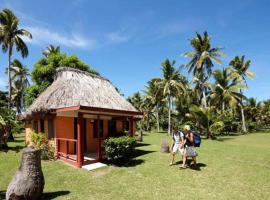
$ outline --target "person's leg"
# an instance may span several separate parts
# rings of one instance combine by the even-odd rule
[[[174,164],[175,157],[175,153],[173,151],[172,153],[172,159],[170,165],[170,166]]]
[[[192,156],[193,163],[196,168],[196,163],[197,165],[196,160],[196,156],[194,156],[193,158]]]
[[[186,162],[187,158],[186,153],[186,149],[184,149],[182,157],[183,158],[183,162],[181,167],[184,168],[186,168]]]

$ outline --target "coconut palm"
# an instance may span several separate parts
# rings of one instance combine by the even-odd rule
[[[236,78],[243,81],[246,85],[247,87],[247,83],[246,78],[253,78],[254,76],[254,74],[250,71],[248,70],[250,66],[251,62],[250,60],[245,61],[245,57],[244,55],[240,57],[238,56],[237,56],[231,61],[230,61],[229,65],[232,66],[236,73],[235,73],[237,77]],[[243,103],[241,99],[240,109],[241,109],[242,126],[242,130],[245,134],[247,132],[245,120],[245,116],[243,107]],[[243,93],[241,89],[240,90],[241,95]]]
[[[46,46],[46,48],[42,53],[46,58],[51,54],[55,54],[60,53],[60,46],[49,45],[47,48]]]
[[[209,37],[207,32],[206,31],[201,35],[197,33],[196,32],[196,36],[191,40],[191,45],[194,51],[184,53],[184,56],[187,57],[191,58],[191,61],[186,65],[189,73],[193,72],[193,76],[198,78],[199,79],[201,83],[205,82],[205,78],[207,77],[207,79],[211,76],[213,65],[214,67],[213,61],[220,64],[222,63],[220,59],[220,57],[224,55],[221,51],[220,53],[221,48],[219,47],[212,47],[211,44],[211,38]],[[207,108],[206,95],[206,88],[203,84],[200,84],[199,87],[202,98],[201,99],[202,105]]]
[[[198,130],[204,133],[206,133],[207,138],[209,138],[213,139],[214,137],[214,133],[219,132],[223,129],[224,125],[224,124],[221,118],[219,117],[221,116],[220,113],[219,114],[214,106],[212,106],[205,108],[201,106],[193,105],[191,105],[189,111],[186,115],[194,124]]]
[[[144,91],[145,95],[144,105],[145,104],[147,104],[153,107],[154,112],[155,110],[156,115],[155,115],[157,127],[157,129],[158,133],[160,131],[159,118],[160,107],[164,104],[164,100],[162,94],[162,93],[158,88],[156,84],[157,79],[153,79],[149,81],[148,80],[148,85],[146,86]]]
[[[174,67],[175,61],[170,62],[167,58],[162,64],[162,68],[163,76],[162,78],[156,79],[156,85],[158,89],[162,94],[164,98],[167,98],[168,106],[168,134],[172,133],[171,132],[171,117],[172,103],[173,97],[176,97],[184,94],[186,89],[186,79],[181,76],[179,70],[181,69],[175,69]]]
[[[30,85],[29,82],[28,78],[30,74],[29,75],[29,71],[26,66],[23,65],[19,60],[15,59],[11,64],[11,69],[10,69],[12,84],[13,91],[12,92],[12,100],[16,108],[18,113],[22,113],[21,112],[24,108],[24,104],[23,99],[26,88]]]
[[[245,86],[241,84],[242,83],[238,80],[233,78],[233,75],[230,69],[231,68],[224,68],[221,70],[216,70],[213,72],[213,76],[215,81],[214,85],[212,86],[211,95],[212,102],[220,103],[220,107],[223,113],[226,105],[228,105],[232,108],[236,107],[241,101],[241,99],[245,98],[243,94],[238,92],[240,91],[238,90],[245,88]]]
[[[22,57],[24,58],[28,56],[28,49],[25,43],[22,38],[22,36],[25,36],[31,39],[32,37],[31,33],[28,31],[24,29],[20,29],[19,26],[19,19],[14,15],[12,11],[8,9],[4,9],[0,14],[0,39],[2,46],[3,53],[4,52],[8,52],[8,70],[9,90],[9,108],[11,105],[11,95],[12,91],[11,82],[11,72],[10,74],[11,58],[13,53],[14,47],[15,47],[17,51],[21,53]]]

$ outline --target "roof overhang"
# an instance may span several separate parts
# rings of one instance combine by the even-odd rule
[[[67,107],[55,109],[56,114],[57,113],[61,112],[74,111],[78,111],[88,113],[102,114],[107,115],[105,114],[116,115],[131,116],[135,117],[139,117],[143,116],[143,112],[133,111],[119,110],[104,108],[91,107],[85,106],[70,106],[72,107]]]

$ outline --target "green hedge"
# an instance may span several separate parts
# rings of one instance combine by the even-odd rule
[[[133,138],[126,136],[121,136],[123,137],[113,138],[114,137],[109,138],[104,141],[105,153],[108,160],[112,162],[125,162],[131,159],[132,156],[135,150],[136,142],[135,138]]]

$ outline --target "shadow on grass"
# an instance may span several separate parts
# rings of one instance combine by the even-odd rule
[[[0,199],[5,199],[5,197],[6,191],[0,191]]]
[[[17,153],[21,151],[24,147],[24,146],[19,145],[17,146],[8,146],[7,148],[1,149],[0,150],[1,150],[6,153],[9,151],[13,151]]]
[[[51,200],[56,198],[62,196],[66,195],[70,193],[70,191],[57,191],[55,192],[46,192],[42,194],[42,199],[45,200]],[[6,191],[0,191],[0,199],[5,199]]]
[[[61,196],[64,196],[70,194],[70,191],[57,191],[55,192],[47,192],[43,193],[42,198],[42,199],[47,200],[51,200]]]
[[[190,159],[187,160],[187,165],[188,165],[190,169],[197,171],[201,171],[201,168],[208,166],[207,165],[203,163],[197,163],[196,167],[192,164],[192,160]],[[174,164],[177,165],[181,166],[183,163],[183,161],[178,161]]]
[[[236,138],[230,137],[220,137],[222,138],[218,138],[214,140],[217,141],[221,142],[235,139]]]
[[[132,155],[130,160],[128,161],[123,161],[123,160],[116,162],[105,161],[108,165],[112,165],[118,167],[133,167],[144,163],[145,161],[142,159],[137,159],[137,157],[147,154],[155,152],[156,151],[152,151],[137,149],[135,149],[135,151]]]
[[[137,147],[149,146],[150,144],[145,143],[141,142],[137,142],[136,144],[136,148]]]

